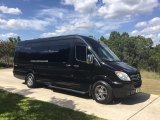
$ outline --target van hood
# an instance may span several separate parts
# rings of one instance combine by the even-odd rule
[[[115,70],[116,71],[122,71],[128,74],[134,74],[138,72],[139,71],[135,68],[123,62],[119,61],[118,62],[116,61],[117,62],[113,61],[106,61],[105,64],[106,65],[110,67],[110,68]]]

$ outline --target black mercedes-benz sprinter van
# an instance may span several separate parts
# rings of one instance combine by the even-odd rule
[[[64,36],[45,38],[38,39],[34,40],[30,40],[19,42],[16,47],[14,61],[14,68],[13,72],[15,77],[22,79],[24,79],[28,87],[32,88],[37,86],[38,83],[43,83],[51,87],[60,89],[79,93],[84,94],[89,93],[93,98],[95,100],[100,103],[107,103],[111,102],[113,98],[118,98],[123,97],[137,93],[137,91],[140,87],[142,82],[141,81],[141,76],[138,70],[128,65],[120,60],[106,45],[101,42],[88,37],[77,35],[67,35],[69,36]]]

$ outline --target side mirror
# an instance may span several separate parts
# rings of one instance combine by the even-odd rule
[[[89,64],[93,64],[93,55],[92,54],[88,54],[87,57],[87,63]]]

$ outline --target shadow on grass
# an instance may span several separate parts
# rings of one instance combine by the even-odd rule
[[[5,119],[7,115],[7,119],[15,119],[17,118],[16,115],[17,110],[20,110],[20,107],[16,104],[20,103],[20,101],[24,98],[21,96],[17,96],[16,98],[14,94],[7,93],[9,92],[5,92],[1,90],[0,91],[0,118]]]
[[[29,99],[31,98],[26,98],[20,95],[15,95],[17,94],[10,93],[0,90],[0,119],[19,120],[94,120],[99,120],[101,119],[94,116],[88,115],[87,115],[81,112],[77,112],[73,110],[65,108],[60,107],[56,105],[45,102]],[[69,100],[61,99],[61,100],[54,98],[51,99],[54,100],[61,104],[62,102],[72,106],[73,109],[75,106],[73,101]]]
[[[32,94],[34,92],[31,92],[31,89],[26,89],[18,90],[15,88],[13,88],[9,86],[7,87],[0,87],[0,89],[10,92],[14,93],[14,92],[18,94],[21,95],[26,96]],[[15,91],[16,89],[16,92]]]

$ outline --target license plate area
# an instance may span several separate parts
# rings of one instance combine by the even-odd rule
[[[131,95],[135,94],[136,92],[135,88],[134,90],[131,91],[130,94]]]
[[[133,90],[130,92],[131,95],[141,92],[140,88],[137,88]]]
[[[136,93],[142,92],[141,91],[141,89],[140,88],[136,88]]]

